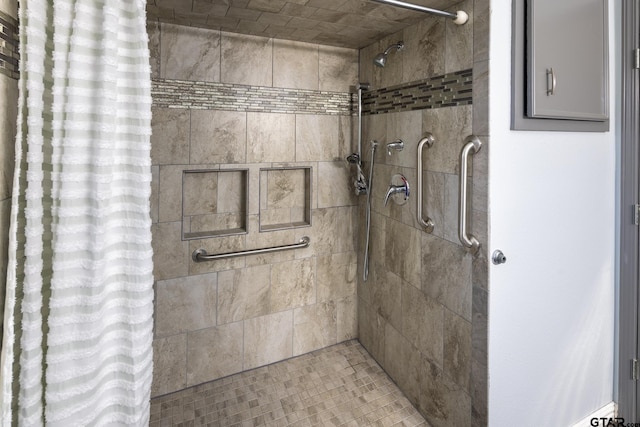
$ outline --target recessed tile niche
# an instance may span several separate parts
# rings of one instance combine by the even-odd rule
[[[311,167],[286,167],[284,168],[270,168],[260,169],[260,210],[259,214],[260,232],[310,226],[311,222]]]
[[[183,239],[185,240],[247,233],[248,213],[248,169],[230,169],[228,170],[184,170],[182,178],[182,225]]]

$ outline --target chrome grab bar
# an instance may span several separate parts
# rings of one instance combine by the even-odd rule
[[[435,140],[432,134],[428,132],[426,132],[423,138],[419,142],[417,148],[417,197],[416,201],[417,209],[417,221],[424,227],[425,231],[429,233],[433,232],[434,226],[433,220],[429,217],[423,218],[422,208],[423,192],[423,180],[422,153],[425,145],[429,148],[434,144]]]
[[[299,242],[294,244],[247,250],[235,252],[231,252],[219,254],[207,254],[206,249],[198,249],[193,252],[192,259],[195,262],[200,262],[224,259],[242,256],[256,255],[280,251],[290,250],[309,247],[310,243],[310,238],[304,235]]]
[[[466,229],[467,217],[467,196],[468,160],[469,154],[476,154],[480,149],[482,144],[478,137],[474,135],[469,135],[465,140],[465,144],[461,152],[459,178],[459,238],[463,246],[470,249],[472,253],[476,253],[480,246],[480,242],[472,235],[468,234]]]

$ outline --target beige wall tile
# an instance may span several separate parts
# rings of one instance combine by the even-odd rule
[[[432,234],[442,238],[444,235],[445,222],[444,217],[444,190],[445,176],[441,173],[435,173],[427,171],[423,171],[423,194],[422,205],[424,218],[429,217],[434,223],[434,228]]]
[[[191,114],[191,139],[190,156],[192,164],[219,163],[245,163],[246,156],[247,128],[247,113],[238,112],[211,110],[193,110]]]
[[[290,114],[260,113],[247,113],[247,160],[249,163],[272,162],[289,162],[295,160],[295,116]]]
[[[182,206],[183,188],[182,177],[185,166],[179,165],[164,165],[159,167],[159,181],[158,210],[159,214],[158,218],[159,222],[170,222],[182,220]]]
[[[156,22],[151,22],[147,21],[146,27],[149,40],[148,47],[149,45],[149,50],[151,73],[151,78],[160,78],[161,59],[160,44],[160,23]]]
[[[297,260],[274,264],[271,273],[271,311],[276,312],[307,305],[315,303],[316,299],[315,272],[315,259],[311,258],[306,258],[301,260]]]
[[[454,173],[458,173],[459,169],[459,159],[460,153],[464,145],[464,139],[472,133],[472,106],[461,106],[459,107],[452,107],[422,110],[423,123],[422,128],[423,131],[432,133],[436,141],[429,151],[425,166],[428,170],[436,172]]]
[[[291,310],[251,319],[245,321],[244,362],[244,366],[245,370],[254,368],[285,359],[292,356],[293,320],[293,311]]]
[[[471,320],[472,289],[471,282],[472,256],[461,246],[433,236],[422,233],[422,290],[426,295],[442,304],[450,310],[467,320]]]
[[[317,298],[318,302],[335,301],[356,295],[357,269],[357,256],[355,252],[346,252],[317,257]]]
[[[190,115],[189,110],[183,109],[174,109],[152,108],[152,119],[151,154],[153,165],[180,164],[189,164]]]
[[[194,172],[184,173],[182,177],[182,214],[187,216],[212,214],[218,212],[217,200],[218,190],[218,171],[204,172]]]
[[[470,379],[472,362],[472,343],[471,341],[472,327],[470,322],[447,310],[445,311],[444,332],[444,372],[458,385],[464,390],[469,392]]]
[[[160,170],[160,166],[151,166],[152,180],[151,186],[150,207],[150,215],[153,223],[157,223],[159,219],[159,188]]]
[[[273,86],[276,87],[301,89],[314,90],[318,90],[319,63],[318,62],[318,45],[293,41],[273,39]]]
[[[266,196],[266,209],[304,208],[306,204],[306,194],[311,190],[307,188],[306,170],[302,169],[286,169],[284,170],[272,170],[264,171],[264,176],[267,181]]]
[[[181,222],[170,222],[168,223],[159,223],[152,226],[152,240],[154,268],[154,276],[155,280],[162,280],[187,276],[188,270],[188,265],[187,261],[190,257],[189,247],[187,242],[181,240]]]
[[[422,111],[408,111],[406,112],[386,114],[387,122],[387,139],[379,147],[385,157],[385,164],[416,168],[417,164],[416,159],[417,147],[419,140],[423,137],[422,126]],[[404,144],[404,148],[400,151],[392,150],[389,156],[386,143],[398,140],[396,139],[401,139]]]
[[[401,303],[402,289],[402,279],[395,274],[387,270],[379,264],[375,264],[373,269],[370,269],[370,274],[369,285],[371,288],[371,305],[374,311],[397,329],[400,329],[402,324],[402,307]]]
[[[208,328],[216,325],[217,275],[215,273],[167,280],[157,282],[156,289],[155,334],[159,337]]]
[[[443,174],[444,180],[443,214],[444,218],[442,226],[443,226],[442,234],[443,238],[455,244],[459,244],[458,227],[459,189],[459,179],[458,175],[448,174]]]
[[[338,138],[339,132],[338,117],[325,115],[296,115],[295,133],[296,147],[295,161],[333,161],[339,159],[339,142]]]
[[[15,166],[15,149],[16,127],[18,104],[18,82],[0,73],[0,105],[0,200],[11,197],[13,182],[13,173]]]
[[[268,38],[244,35],[222,32],[221,37],[221,81],[225,83],[231,83],[272,87],[273,79],[272,49],[273,39]]]
[[[385,363],[386,371],[393,380],[399,384],[406,384],[408,379],[409,369],[407,361],[410,357],[409,355],[412,350],[411,346],[404,336],[395,328],[389,322],[385,326]]]
[[[358,50],[341,48],[337,47],[319,45],[319,90],[325,91],[346,92],[353,92],[354,86],[358,84],[358,73],[359,69],[358,62]]]
[[[186,334],[180,334],[169,337],[157,339],[153,340],[153,378],[151,390],[151,396],[153,397],[177,391],[186,387],[186,373],[187,343]]]
[[[468,394],[458,386],[439,368],[425,360],[422,370],[423,376],[421,383],[421,391],[419,403],[421,411],[429,423],[435,427],[443,427],[455,425],[464,426],[471,425],[471,400]]]
[[[218,181],[216,198],[217,202],[217,213],[246,213],[247,205],[247,175],[248,171],[235,171],[231,170],[227,171],[221,170],[218,174]]]
[[[263,265],[237,270],[229,270],[218,273],[218,323],[223,324],[248,319],[265,315],[269,313],[269,298],[271,265]]]
[[[162,23],[161,28],[161,40],[160,44],[161,56],[161,68],[160,73],[162,78],[171,79],[218,82],[220,81],[220,35],[219,31]]]
[[[455,10],[465,10],[469,14],[469,19],[467,23],[463,25],[457,25],[451,20],[446,20],[446,38],[445,61],[445,73],[453,72],[473,67],[474,57],[474,0],[465,0],[456,5]]]
[[[16,19],[18,18],[18,4],[17,0],[0,0],[0,11],[1,11]]]
[[[354,205],[357,199],[353,192],[352,179],[352,171],[349,164],[342,160],[331,162],[318,162],[318,208]]]
[[[239,372],[243,370],[242,356],[243,348],[243,327],[242,322],[238,322],[193,332],[188,334],[187,375],[187,387],[199,384]]]
[[[386,245],[385,259],[386,267],[404,280],[417,287],[421,284],[420,258],[421,248],[420,231],[414,228],[393,220],[387,220],[385,241]]]
[[[444,307],[440,304],[426,296],[421,290],[409,285],[405,284],[402,289],[402,332],[409,342],[431,361],[440,367],[443,367],[443,347],[444,343],[445,311]]]
[[[445,18],[440,18],[428,16],[423,20],[418,23],[407,28],[403,32],[405,46],[405,50],[401,53],[404,66],[402,79],[405,83],[426,78],[445,73],[445,63],[446,31]]]
[[[356,239],[354,225],[356,210],[355,206],[345,207],[317,209],[312,211],[312,228],[306,228],[296,229],[296,240],[305,235],[311,237],[311,243],[308,248],[296,250],[295,256],[299,259],[311,256],[344,252],[349,252],[355,250]]]
[[[337,341],[337,315],[336,304],[333,300],[299,308],[294,310],[293,351],[294,356],[306,353],[335,344]]]
[[[337,342],[342,342],[348,340],[358,338],[357,307],[357,298],[355,294],[354,295],[337,301]]]

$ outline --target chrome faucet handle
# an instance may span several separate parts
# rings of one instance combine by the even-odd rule
[[[384,200],[384,205],[386,206],[390,198],[395,195],[403,193],[404,196],[401,200],[394,196],[394,202],[399,205],[404,205],[408,201],[410,193],[410,188],[409,184],[407,180],[402,174],[397,174],[393,176]]]
[[[392,154],[392,150],[398,151],[402,151],[404,147],[404,143],[403,140],[399,139],[397,140],[386,144],[388,155],[391,156]]]

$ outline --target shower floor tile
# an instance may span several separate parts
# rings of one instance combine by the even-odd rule
[[[267,366],[241,373],[167,395],[152,399],[150,427],[181,426],[359,426],[418,426],[429,427],[427,423],[377,363],[355,339],[324,349]]]

